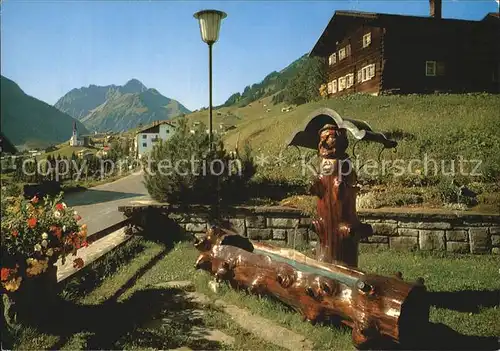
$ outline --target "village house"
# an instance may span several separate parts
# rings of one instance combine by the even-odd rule
[[[173,135],[175,131],[175,127],[173,123],[169,121],[157,121],[149,126],[142,129],[137,132],[134,141],[134,148],[136,152],[136,157],[141,158],[146,153],[152,150],[154,144],[161,140],[167,140]]]
[[[499,92],[500,50],[498,43],[500,26],[499,13],[489,13],[480,21],[449,19],[442,18],[442,0],[430,0],[430,16],[425,17],[337,10],[309,55],[325,58],[328,78],[327,89],[329,95],[341,95],[361,92],[376,95],[382,92],[403,93],[466,92]]]

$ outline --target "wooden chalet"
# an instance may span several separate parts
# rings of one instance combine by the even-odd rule
[[[499,92],[500,52],[500,19],[498,13],[489,13],[480,21],[449,19],[441,18],[441,0],[430,0],[430,17],[424,17],[350,11],[336,11],[326,28],[309,55],[324,57],[328,66],[328,95],[340,95],[361,92],[376,95],[382,92],[403,93],[464,92]]]

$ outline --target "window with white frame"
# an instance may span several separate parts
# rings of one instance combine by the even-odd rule
[[[336,53],[332,53],[329,57],[329,65],[332,65],[336,63]]]
[[[363,37],[363,48],[368,47],[371,43],[371,32],[364,34]]]
[[[425,72],[426,76],[436,76],[436,61],[426,61],[425,70]]]
[[[371,79],[375,76],[375,64],[372,64],[365,66],[359,71],[358,72],[358,82],[363,82],[367,81]]]
[[[342,91],[342,90],[346,89],[346,77],[344,76],[345,77],[340,77],[338,80],[338,91]]]
[[[368,75],[369,79],[373,78],[375,75],[375,64],[370,64],[368,67]]]
[[[346,50],[345,48],[341,48],[338,53],[338,55],[339,61],[344,59],[346,56]]]
[[[327,90],[328,94],[332,94],[333,93],[332,82],[329,82],[327,85]]]
[[[347,74],[346,77],[346,88],[349,88],[353,86],[354,84],[354,74],[350,73],[352,74]]]
[[[337,79],[335,79],[332,81],[332,85],[333,93],[336,93],[337,91]]]

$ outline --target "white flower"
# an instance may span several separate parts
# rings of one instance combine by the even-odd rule
[[[67,205],[63,202],[62,201],[62,205],[65,210],[67,207]]]
[[[54,210],[54,217],[58,219],[59,218],[61,218],[62,214],[61,216],[61,212],[56,210],[55,212]]]
[[[45,240],[48,239],[48,234],[44,232],[44,234],[43,232],[41,237],[43,237],[41,238]]]
[[[63,232],[66,232],[66,227],[64,224],[62,228]]]
[[[37,244],[34,246],[34,250],[37,251],[41,251],[42,248],[40,244]]]
[[[41,245],[41,246],[45,248],[49,245],[48,244],[47,240],[42,240]]]
[[[46,255],[50,257],[51,256],[53,255],[53,250],[54,249],[50,248],[46,251]]]
[[[73,213],[75,216],[78,215],[78,212],[75,210]]]

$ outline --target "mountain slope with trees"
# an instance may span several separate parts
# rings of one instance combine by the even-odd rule
[[[319,91],[320,85],[327,81],[326,77],[325,62],[319,58],[311,58],[306,55],[304,55],[279,72],[274,71],[269,74],[259,83],[253,84],[245,87],[242,93],[235,93],[231,95],[221,107],[227,107],[231,106],[244,107],[250,103],[268,96],[273,96],[272,102],[275,104],[283,102],[290,104],[300,104],[318,99],[320,96]]]
[[[60,111],[54,107],[27,94],[13,81],[1,75],[1,130],[14,145],[23,145],[29,147],[45,147],[49,145],[66,141],[70,139],[75,120],[69,115]],[[82,135],[89,132],[80,122],[76,121],[78,130]]]

